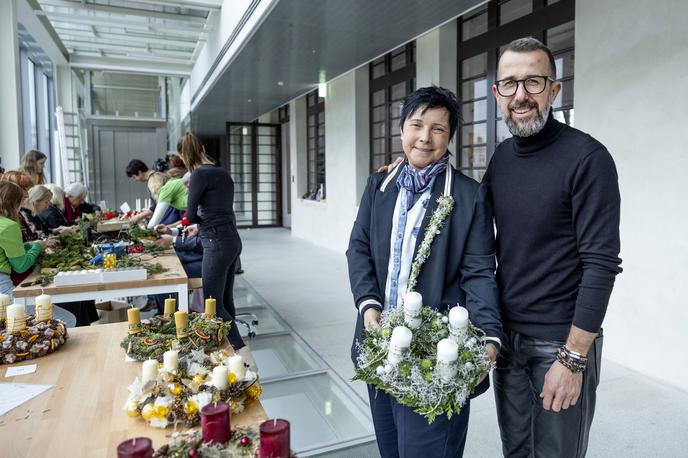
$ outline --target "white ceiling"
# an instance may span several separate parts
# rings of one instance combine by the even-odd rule
[[[198,102],[193,99],[192,130],[203,136],[223,135],[226,131],[225,122],[249,122],[316,87],[318,83],[328,81],[377,57],[464,13],[485,0],[281,0],[269,13],[260,26],[246,42],[222,74]]]
[[[138,71],[156,73],[189,74],[208,33],[208,21],[219,9],[223,0],[37,0],[40,7],[34,13],[47,17],[69,54],[70,63],[76,68],[84,68]]]

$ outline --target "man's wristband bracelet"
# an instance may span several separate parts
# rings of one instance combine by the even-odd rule
[[[582,356],[580,353],[574,352],[563,346],[558,349],[556,356],[557,361],[558,361],[573,373],[583,372],[585,370],[587,363],[587,357]]]

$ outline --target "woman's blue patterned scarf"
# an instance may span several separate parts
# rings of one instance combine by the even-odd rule
[[[406,161],[396,181],[398,187],[406,189],[407,207],[409,210],[413,206],[423,192],[431,186],[436,176],[445,171],[449,158],[449,151],[441,159],[427,166],[421,170],[416,170]]]

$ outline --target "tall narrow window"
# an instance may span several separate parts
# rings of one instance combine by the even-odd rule
[[[325,157],[325,99],[318,96],[318,89],[306,95],[307,101],[307,191],[303,198],[314,200],[321,200],[325,198],[326,182]]]
[[[415,42],[411,42],[396,49],[370,63],[370,130],[371,148],[370,167],[372,172],[381,166],[389,163],[397,157],[404,155],[400,136],[399,123],[402,100],[415,88]]]
[[[459,89],[459,98],[462,104],[462,117],[460,121],[458,164],[463,173],[480,181],[484,174],[488,163],[497,145],[511,136],[491,92],[491,86],[496,79],[498,58],[500,49],[514,39],[531,36],[543,41],[552,51],[556,66],[556,79],[562,82],[562,91],[552,105],[554,118],[573,126],[574,4],[574,0],[549,1],[545,4],[544,0],[491,0],[485,6],[459,19],[458,67]]]

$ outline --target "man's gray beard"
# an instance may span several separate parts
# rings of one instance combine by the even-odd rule
[[[537,112],[537,117],[533,120],[519,125],[513,120],[510,108],[507,108],[507,114],[503,113],[503,118],[510,132],[513,136],[524,137],[530,137],[540,132],[546,124],[551,105],[549,102],[543,111],[536,108]]]

